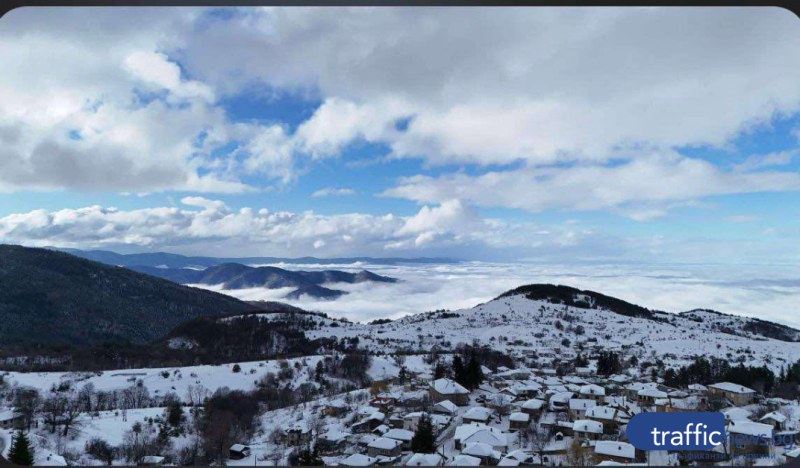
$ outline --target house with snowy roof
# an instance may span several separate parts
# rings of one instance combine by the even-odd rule
[[[603,440],[595,442],[594,449],[594,460],[595,464],[599,464],[605,461],[610,462],[623,463],[628,464],[636,461],[636,450],[634,446],[626,442],[612,441],[607,441]]]
[[[719,383],[715,383],[708,386],[708,392],[711,397],[717,395],[726,399],[736,406],[745,406],[751,404],[755,401],[756,391],[750,388],[737,384],[729,382],[721,382]]]
[[[574,421],[580,419],[584,419],[587,410],[597,405],[597,402],[593,399],[575,398],[569,399],[569,415],[570,419]]]
[[[773,411],[761,417],[759,420],[762,423],[771,425],[775,431],[784,431],[787,420],[787,416],[783,414],[776,411]]]
[[[499,450],[506,448],[508,444],[507,434],[501,431],[500,429],[482,424],[471,423],[461,425],[456,428],[453,439],[457,450],[469,443],[474,442],[481,442],[489,444]]]
[[[481,442],[472,442],[464,445],[461,454],[475,457],[480,459],[482,465],[494,465],[499,461],[502,456],[501,452],[495,449],[492,445]]]
[[[374,457],[391,457],[389,458],[397,457],[402,453],[402,442],[399,440],[393,439],[386,437],[379,437],[367,446],[369,456]]]
[[[528,414],[535,419],[540,415],[543,409],[545,402],[539,399],[529,399],[522,404],[520,408],[521,411]]]
[[[338,465],[348,467],[367,467],[376,465],[379,460],[375,457],[369,456],[358,453],[349,456],[339,461]]]
[[[442,456],[438,454],[413,453],[408,459],[405,463],[405,466],[437,466],[442,465],[443,461],[444,461]]]
[[[430,384],[429,391],[432,401],[437,402],[448,400],[459,406],[466,406],[469,402],[469,390],[451,379],[443,378],[434,380]]]
[[[744,419],[728,421],[726,428],[728,432],[730,452],[733,455],[746,454],[758,454],[765,455],[769,453],[770,449],[770,444],[765,442],[773,438],[773,426]]]
[[[603,433],[603,424],[597,421],[585,419],[574,421],[572,425],[573,433],[576,439],[587,440],[598,440]]]

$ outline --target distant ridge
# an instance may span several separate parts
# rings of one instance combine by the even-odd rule
[[[448,258],[425,257],[415,258],[402,258],[396,257],[384,258],[362,257],[321,258],[313,257],[290,258],[278,257],[253,257],[223,258],[199,256],[187,256],[163,252],[124,254],[103,250],[85,250],[66,248],[48,247],[48,249],[60,251],[98,262],[118,266],[142,266],[176,268],[206,268],[226,263],[234,263],[250,265],[283,263],[296,264],[350,264],[358,262],[380,265],[446,263],[459,263],[459,260]]]
[[[296,299],[303,295],[325,299],[336,299],[346,292],[321,286],[328,283],[348,283],[352,284],[366,282],[395,283],[396,279],[375,274],[365,270],[355,273],[334,270],[314,271],[293,271],[270,266],[254,267],[236,263],[225,263],[201,270],[184,268],[162,268],[146,266],[129,266],[132,270],[183,284],[219,285],[226,289],[239,289],[260,287],[270,289],[295,288],[284,297],[292,299]]]

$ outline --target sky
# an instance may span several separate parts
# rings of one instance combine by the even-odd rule
[[[446,257],[494,262],[525,260],[650,265],[669,263],[765,271],[800,262],[800,18],[778,8],[146,8],[17,8],[0,19],[0,241],[27,245],[109,249],[124,252],[156,251],[223,256],[305,256]]]

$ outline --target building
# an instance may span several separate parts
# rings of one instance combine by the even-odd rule
[[[624,463],[628,464],[636,461],[636,451],[633,445],[625,442],[611,441],[596,441],[594,448],[594,463],[598,464],[605,461],[619,463]]]
[[[383,433],[383,437],[397,440],[401,442],[403,451],[410,449],[411,441],[414,436],[414,432],[404,429],[396,429],[391,429],[384,434]]]
[[[0,410],[0,428],[5,429],[19,429],[23,428],[24,424],[24,417],[22,413],[17,412],[12,409],[7,409],[5,410]]]
[[[349,456],[340,461],[339,462],[339,466],[354,467],[366,467],[373,466],[378,462],[377,458],[357,453]]]
[[[515,412],[510,414],[509,419],[509,429],[513,431],[514,430],[519,430],[523,431],[526,430],[530,423],[530,415],[526,413],[522,412]]]
[[[760,439],[762,437],[769,440],[773,439],[773,427],[768,424],[758,423],[743,419],[741,420],[730,420],[727,426],[727,430],[729,437],[729,444],[731,455],[751,454],[768,455],[771,444],[765,443]]]
[[[491,415],[491,411],[487,408],[479,406],[475,406],[469,408],[462,416],[463,421],[466,423],[487,423]]]
[[[587,410],[596,406],[597,404],[596,400],[592,399],[577,398],[569,399],[569,415],[571,420],[575,420],[584,419],[586,414]]]
[[[482,465],[493,465],[497,464],[502,456],[502,454],[492,446],[486,443],[478,442],[474,442],[472,443],[467,443],[462,449],[461,454],[479,458]]]
[[[249,457],[251,454],[251,450],[248,446],[241,444],[233,444],[229,449],[229,458],[234,460],[238,460]]]
[[[458,407],[452,402],[448,400],[443,400],[433,405],[432,411],[433,413],[444,414],[450,416],[454,415],[457,411]]]
[[[607,406],[595,406],[587,410],[585,414],[585,418],[599,422],[603,425],[604,434],[609,435],[615,432],[619,425],[619,418],[620,414],[617,409]]]
[[[469,392],[466,388],[454,381],[446,378],[441,378],[430,382],[429,392],[433,402],[440,402],[446,400],[448,400],[459,406],[466,406],[469,402]]]
[[[534,419],[538,418],[542,411],[543,407],[545,403],[543,400],[535,399],[531,399],[524,402],[521,407],[521,411],[530,415]]]
[[[444,460],[442,456],[438,454],[413,453],[410,458],[406,461],[405,466],[439,466],[443,464]]]
[[[491,427],[484,424],[473,424],[463,424],[457,427],[453,439],[455,444],[455,448],[459,449],[468,443],[477,442],[481,442],[486,443],[500,450],[504,450],[508,444],[507,435],[497,428]]]
[[[381,437],[376,439],[367,446],[369,457],[375,457],[379,456],[393,458],[397,457],[401,454],[402,448],[402,442],[398,440],[385,437]]]
[[[786,426],[787,417],[779,412],[773,411],[761,417],[759,421],[762,423],[771,425],[775,431],[782,431],[786,429],[785,424]]]
[[[745,406],[751,404],[755,401],[756,391],[747,387],[737,384],[729,382],[722,382],[709,385],[708,388],[708,392],[709,396],[720,396],[726,399],[736,406]]]
[[[572,426],[574,435],[576,439],[587,440],[598,440],[603,433],[603,424],[597,421],[582,419],[574,422]]]
[[[580,397],[586,399],[592,399],[597,402],[601,402],[605,396],[606,392],[605,388],[595,384],[588,384],[580,387],[579,392]]]

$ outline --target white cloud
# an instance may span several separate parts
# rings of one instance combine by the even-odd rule
[[[751,155],[741,163],[734,166],[738,170],[745,171],[759,169],[769,167],[784,166],[790,164],[800,151],[800,150],[789,150],[760,155]]]
[[[206,85],[197,81],[185,81],[181,79],[181,71],[177,64],[171,62],[165,54],[151,51],[137,51],[127,56],[124,61],[124,67],[136,78],[167,90],[178,98],[200,98],[210,101],[214,100],[213,91]]]
[[[548,167],[489,172],[476,176],[457,173],[438,177],[416,176],[401,179],[397,186],[386,191],[385,195],[428,203],[441,203],[455,198],[482,206],[497,206],[533,211],[552,209],[596,210],[613,210],[636,219],[648,219],[662,215],[671,203],[684,202],[705,196],[738,193],[800,190],[800,174],[789,172],[726,172],[703,160],[687,158],[673,153],[651,153],[650,155],[614,165],[589,164],[555,168]]]
[[[344,187],[340,188],[334,187],[327,187],[318,190],[312,193],[310,197],[316,198],[320,198],[342,196],[347,196],[355,194],[355,192],[353,189]]]

